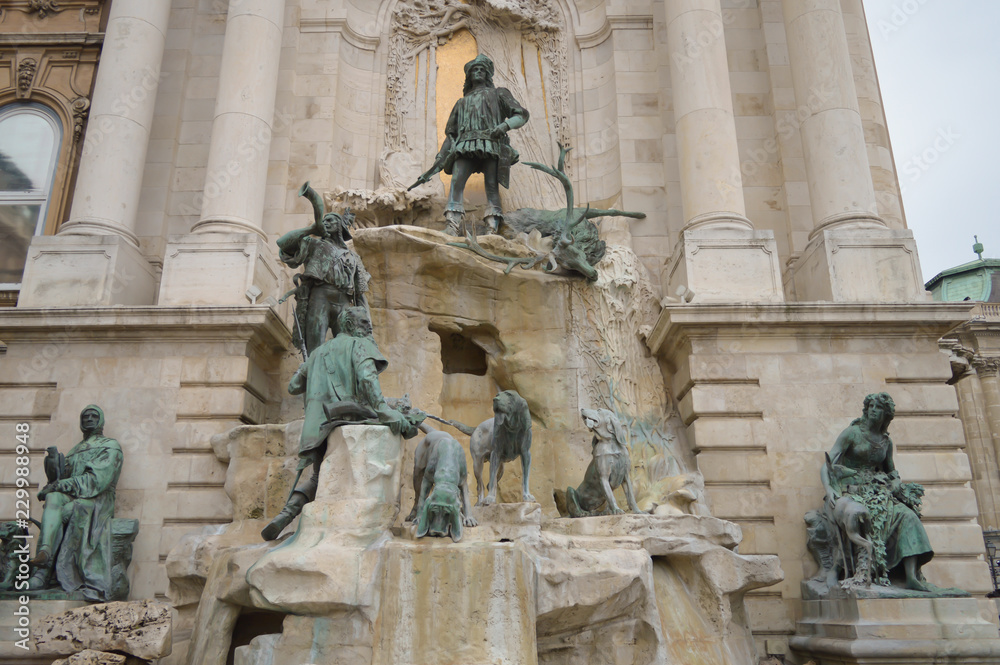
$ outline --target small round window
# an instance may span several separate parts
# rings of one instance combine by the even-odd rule
[[[16,286],[20,283],[31,238],[43,231],[57,166],[62,132],[58,118],[45,107],[32,104],[14,104],[0,108],[0,287]]]

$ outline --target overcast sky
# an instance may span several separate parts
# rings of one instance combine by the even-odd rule
[[[985,246],[984,258],[1000,258],[1000,166],[997,159],[1000,143],[1000,41],[996,36],[1000,20],[1000,0],[864,0],[873,49],[908,226],[914,232],[925,281],[945,269],[976,259],[971,248],[976,234]]]

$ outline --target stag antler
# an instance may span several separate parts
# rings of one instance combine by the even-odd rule
[[[572,183],[564,172],[565,162],[565,157],[572,148],[565,147],[559,142],[560,153],[556,169],[540,163],[525,161],[526,165],[534,169],[541,171],[558,179],[563,186],[566,195],[567,203],[565,222],[558,242],[565,244],[572,244],[573,238],[569,232],[580,220],[574,223],[570,221],[573,215],[574,201],[574,193]]]
[[[536,257],[509,257],[492,254],[479,245],[473,233],[468,231],[464,242],[453,242],[448,245],[470,250],[482,257],[507,264],[504,274],[509,274],[514,267],[519,266],[525,269],[533,268],[543,261],[547,261],[544,271],[551,272],[563,266],[560,262],[559,256],[565,253],[567,248],[574,244],[576,240],[572,233],[573,229],[586,218],[590,210],[590,204],[579,215],[575,215],[573,186],[565,171],[565,157],[571,149],[559,144],[560,153],[556,168],[534,162],[524,162],[530,167],[552,176],[562,183],[567,199],[567,205],[564,220],[560,226],[558,235],[554,239],[553,249],[544,254],[535,249]],[[590,280],[594,277],[584,273]],[[580,271],[578,267],[569,269]]]
[[[574,214],[574,193],[572,184],[565,172],[565,156],[573,149],[559,144],[560,152],[557,167],[553,168],[537,162],[524,162],[528,166],[557,178],[563,186],[566,195],[567,203],[565,220],[558,238],[556,242],[565,247],[572,245],[575,241],[572,231],[577,225],[586,218],[590,208],[589,202],[584,211],[573,220]],[[547,272],[551,269],[547,267]]]
[[[464,249],[468,249],[480,256],[487,259],[508,264],[503,273],[509,274],[514,267],[519,266],[524,269],[531,269],[547,258],[544,254],[536,253],[536,257],[509,257],[496,255],[488,252],[480,245],[472,231],[467,231],[466,237],[464,243],[456,242],[449,242],[448,245]]]

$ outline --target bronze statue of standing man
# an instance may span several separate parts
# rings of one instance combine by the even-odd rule
[[[350,230],[354,218],[349,211],[342,214],[327,212],[321,196],[306,182],[298,193],[309,200],[314,210],[314,225],[289,232],[277,239],[280,260],[291,268],[304,266],[303,272],[295,277],[296,289],[285,296],[292,294],[296,296],[296,336],[308,355],[326,341],[327,330],[331,330],[334,337],[338,334],[338,317],[347,307],[360,306],[368,309],[366,294],[370,277],[360,258],[345,242],[351,239]]]
[[[464,217],[463,195],[466,182],[472,173],[483,172],[488,205],[483,220],[494,234],[503,218],[498,185],[509,187],[509,167],[518,161],[519,155],[511,146],[507,134],[510,130],[522,127],[528,120],[529,114],[506,88],[496,88],[493,83],[494,63],[486,56],[481,54],[464,66],[466,78],[462,98],[457,101],[449,117],[445,131],[446,137],[431,169],[422,175],[413,186],[428,182],[433,175],[441,170],[452,176],[449,198],[445,212],[447,223],[446,232],[457,236]]]

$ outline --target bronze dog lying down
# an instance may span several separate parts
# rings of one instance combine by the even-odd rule
[[[464,449],[451,435],[422,424],[421,429],[428,433],[415,450],[414,475],[415,505],[405,521],[417,521],[416,537],[433,536],[441,537],[450,536],[455,543],[461,540],[464,526],[477,526],[477,521],[472,517],[467,478],[468,473]]]

